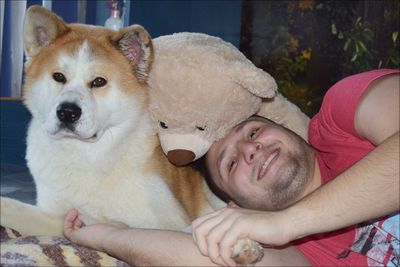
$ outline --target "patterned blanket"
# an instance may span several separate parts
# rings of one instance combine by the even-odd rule
[[[117,266],[126,267],[130,265],[99,251],[92,250],[82,246],[73,243],[62,237],[50,236],[24,236],[12,229],[0,226],[0,266],[16,266],[20,267],[25,266]]]

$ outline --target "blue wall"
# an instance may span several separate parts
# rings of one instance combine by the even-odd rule
[[[2,58],[0,64],[1,64],[0,87],[0,96],[11,96],[11,61],[12,63],[11,56],[11,43],[6,41],[2,45],[2,54],[1,52]],[[6,38],[6,36],[10,36],[11,26],[10,27],[11,21],[11,12],[4,12],[4,21],[3,34],[3,38]],[[6,1],[4,6],[5,10],[10,10],[10,2]]]
[[[162,0],[150,0],[142,1],[131,0],[124,9],[130,13],[128,14],[129,20],[124,25],[140,24],[146,28],[153,38],[163,35],[186,31],[193,32],[199,32],[208,34],[218,36],[225,40],[230,42],[239,47],[240,38],[241,16],[242,1],[236,1],[196,0],[192,1]],[[109,16],[109,12],[107,2],[103,1],[88,1],[88,4],[97,3],[95,9],[86,8],[95,14],[96,19],[94,24],[104,25],[105,21]],[[89,21],[87,16],[87,22],[93,24],[93,19]]]
[[[204,0],[202,1],[132,1],[130,9],[130,20],[131,24],[135,23],[140,24],[146,28],[153,38],[163,35],[186,31],[193,32],[199,32],[217,36],[239,47],[240,39],[241,15],[241,1],[226,1]]]
[[[26,136],[27,128],[30,119],[30,115],[28,111],[19,100],[1,100],[0,104],[0,162],[3,163],[21,165],[25,165]]]

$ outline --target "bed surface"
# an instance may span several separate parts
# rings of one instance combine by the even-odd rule
[[[1,163],[0,180],[0,195],[3,196],[12,198],[17,199],[26,203],[35,204],[36,194],[33,179],[26,166],[18,165],[13,164]]]

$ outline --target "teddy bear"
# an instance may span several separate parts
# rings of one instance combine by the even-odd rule
[[[208,150],[214,141],[219,140],[235,125],[255,114],[268,118],[291,129],[307,141],[309,118],[296,106],[279,93],[276,82],[269,74],[253,65],[240,51],[231,44],[217,37],[199,33],[190,33],[186,32],[163,36],[153,39],[154,57],[148,80],[150,101],[149,106],[150,114],[154,128],[159,137],[163,151],[171,162],[178,166],[187,165],[204,155]],[[251,266],[263,258],[263,248],[259,243],[246,238],[238,241],[233,248],[232,257],[238,264]]]
[[[296,106],[279,93],[275,80],[266,72],[258,68],[239,51],[236,47],[220,38],[200,33],[192,33],[184,32],[163,36],[153,39],[154,51],[154,59],[148,81],[150,99],[149,108],[154,128],[158,134],[163,151],[171,162],[178,166],[186,165],[199,158],[207,152],[213,142],[220,139],[235,125],[255,114],[268,118],[292,130],[307,141],[309,118]]]

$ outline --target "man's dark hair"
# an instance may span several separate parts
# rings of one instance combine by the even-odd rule
[[[203,156],[197,160],[192,163],[191,166],[195,169],[200,172],[200,173],[206,180],[207,184],[213,193],[217,196],[223,201],[227,203],[232,200],[232,198],[217,186],[213,180],[206,161],[206,156]]]

